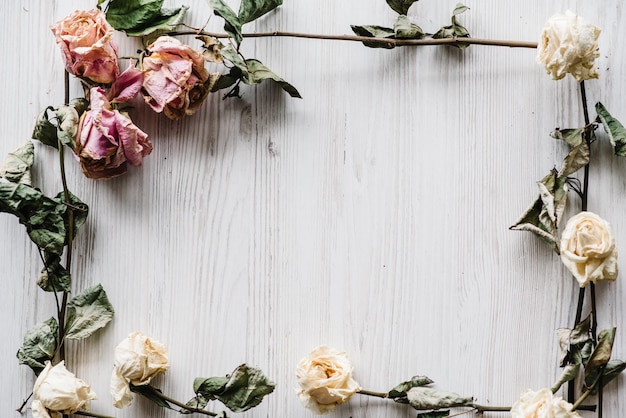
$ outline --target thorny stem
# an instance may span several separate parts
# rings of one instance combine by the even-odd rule
[[[514,48],[537,48],[537,42],[502,40],[497,40],[473,38],[453,38],[435,39],[431,38],[421,39],[396,39],[380,38],[350,35],[328,35],[278,31],[269,32],[249,33],[242,34],[244,38],[279,37],[286,37],[312,39],[333,40],[352,41],[374,43],[390,47],[403,46],[444,45],[477,45],[504,46]],[[194,30],[176,31],[169,32],[169,35],[175,36],[186,35],[199,35],[208,36],[216,38],[230,38],[230,35],[223,33],[218,33]]]

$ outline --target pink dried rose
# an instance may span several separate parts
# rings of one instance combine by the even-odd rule
[[[108,23],[103,12],[98,10],[81,11],[77,10],[69,16],[58,22],[51,29],[62,52],[66,70],[73,75],[91,80],[97,83],[108,84],[113,82],[119,73],[117,47],[112,38],[114,30]]]
[[[147,48],[148,53],[143,60],[144,80],[142,93],[147,104],[156,112],[163,112],[169,119],[179,119],[186,115],[192,115],[200,106],[207,96],[210,90],[210,73],[204,68],[204,56],[171,36],[161,36]]]
[[[74,151],[86,176],[90,178],[109,178],[123,174],[127,171],[127,163],[136,166],[141,165],[142,159],[152,151],[152,145],[146,133],[135,126],[129,117],[112,108],[104,90],[98,87],[93,87],[90,92],[90,98],[91,110],[84,113],[81,117]]]

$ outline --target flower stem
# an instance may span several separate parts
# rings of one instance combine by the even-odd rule
[[[107,415],[105,415],[99,414],[87,411],[78,411],[74,413],[76,415],[92,417],[97,418],[115,418]]]
[[[214,417],[219,414],[213,412],[191,406],[176,400],[162,393],[161,391],[150,385],[141,386],[141,387],[149,390],[152,395],[157,397],[167,402],[175,405],[186,410],[196,413],[212,416]],[[134,391],[142,395],[144,394],[140,391]],[[181,413],[181,411],[177,411]],[[132,391],[132,385],[131,388]]]
[[[537,42],[502,40],[483,39],[475,38],[451,38],[435,39],[431,38],[419,39],[395,39],[371,37],[351,35],[328,35],[304,33],[279,31],[270,32],[248,33],[243,34],[243,38],[280,37],[284,37],[327,40],[335,40],[350,41],[374,43],[390,47],[403,46],[449,45],[475,45],[504,46],[514,48],[537,48]],[[187,31],[173,31],[168,34],[172,36],[191,35],[199,35],[208,36],[216,38],[230,38],[230,35],[223,33],[217,33],[198,30],[189,30]]]
[[[363,395],[381,398],[389,398],[389,394],[388,393],[378,392],[361,389],[360,390],[355,393],[357,393]]]

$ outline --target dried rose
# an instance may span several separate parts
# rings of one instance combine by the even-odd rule
[[[297,379],[300,386],[298,397],[305,407],[319,414],[323,414],[333,411],[336,405],[346,402],[355,393],[361,389],[359,385],[352,377],[353,367],[347,357],[346,353],[325,346],[321,346],[316,348],[305,358],[299,362],[296,372]]]
[[[550,389],[545,388],[538,391],[527,390],[522,393],[519,400],[513,405],[510,412],[512,418],[581,418],[579,414],[572,410],[572,405],[561,398],[553,395]]]
[[[152,145],[147,135],[132,123],[131,119],[118,111],[113,109],[105,95],[105,91],[98,87],[91,88],[90,97],[91,109],[83,114],[80,119],[74,152],[79,160],[83,171],[86,176],[92,178],[109,178],[123,174],[127,171],[127,162],[135,166],[141,165],[142,159],[152,151]]]
[[[578,82],[598,77],[595,61],[599,56],[597,41],[601,30],[593,25],[586,22],[583,18],[576,15],[569,10],[564,14],[556,14],[549,19],[544,28],[538,47],[537,61],[545,66],[546,71],[554,80],[562,79],[569,72]]]
[[[118,408],[123,408],[129,406],[133,398],[132,394],[130,390],[129,383],[136,386],[147,385],[154,377],[160,373],[164,373],[169,367],[167,350],[160,342],[153,340],[139,332],[133,332],[116,347],[115,351],[114,370],[111,377],[111,383],[110,388],[114,401],[113,405]]]
[[[191,115],[197,110],[208,95],[210,88],[207,83],[210,83],[208,71],[204,68],[204,56],[171,36],[161,36],[155,42],[147,47],[148,55],[143,59],[144,81],[142,93],[146,102],[155,112],[164,112],[169,119],[179,119],[186,115]]]
[[[71,414],[81,410],[89,410],[89,400],[96,399],[96,396],[89,385],[80,379],[76,378],[74,374],[68,371],[65,366],[63,361],[54,366],[46,360],[45,367],[35,382],[33,390],[33,401],[31,407],[33,414],[33,418],[60,418],[64,414]]]
[[[617,257],[617,251],[613,234],[608,222],[592,212],[581,212],[569,219],[561,237],[560,248],[561,258],[566,267],[571,271],[581,287],[585,287],[590,282],[595,282],[599,280],[615,280],[618,274]]]
[[[99,10],[77,11],[50,27],[56,38],[56,42],[61,49],[67,71],[74,75],[91,80],[97,83],[108,84],[114,81],[119,72],[117,60],[117,47],[112,38],[114,30],[108,23],[103,12]]]

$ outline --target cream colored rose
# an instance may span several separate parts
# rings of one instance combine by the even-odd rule
[[[157,341],[152,340],[140,332],[133,332],[115,348],[115,352],[114,369],[111,378],[110,390],[114,400],[113,405],[118,408],[123,408],[129,406],[133,398],[130,388],[129,383],[135,386],[147,385],[157,374],[165,372],[169,368],[168,355],[164,346]]]
[[[527,390],[522,393],[519,400],[513,405],[510,412],[512,418],[581,418],[577,412],[571,410],[573,406],[561,398],[553,395],[550,389],[545,388],[538,391]]]
[[[542,34],[538,47],[537,61],[545,66],[546,71],[554,80],[562,79],[569,72],[578,82],[599,77],[595,64],[595,59],[599,57],[597,41],[601,30],[568,10],[565,14],[557,14],[551,17],[545,25]]]
[[[570,218],[562,234],[560,245],[561,258],[566,267],[571,271],[581,287],[585,287],[590,282],[595,282],[599,280],[615,280],[618,274],[617,257],[617,251],[614,237],[609,224],[597,215],[591,212],[582,212]]]
[[[75,377],[75,375],[66,369],[63,361],[54,366],[47,360],[44,369],[40,374],[35,382],[33,390],[33,401],[31,407],[34,418],[61,418],[63,414],[71,414],[81,410],[89,410],[89,400],[96,399],[96,394],[92,391],[90,386],[82,380]]]
[[[347,401],[355,393],[361,389],[358,384],[352,377],[353,368],[345,353],[325,346],[321,346],[316,348],[305,358],[300,361],[297,367],[296,374],[299,385],[298,397],[305,407],[312,410],[318,414],[323,414],[333,411],[337,405]]]

